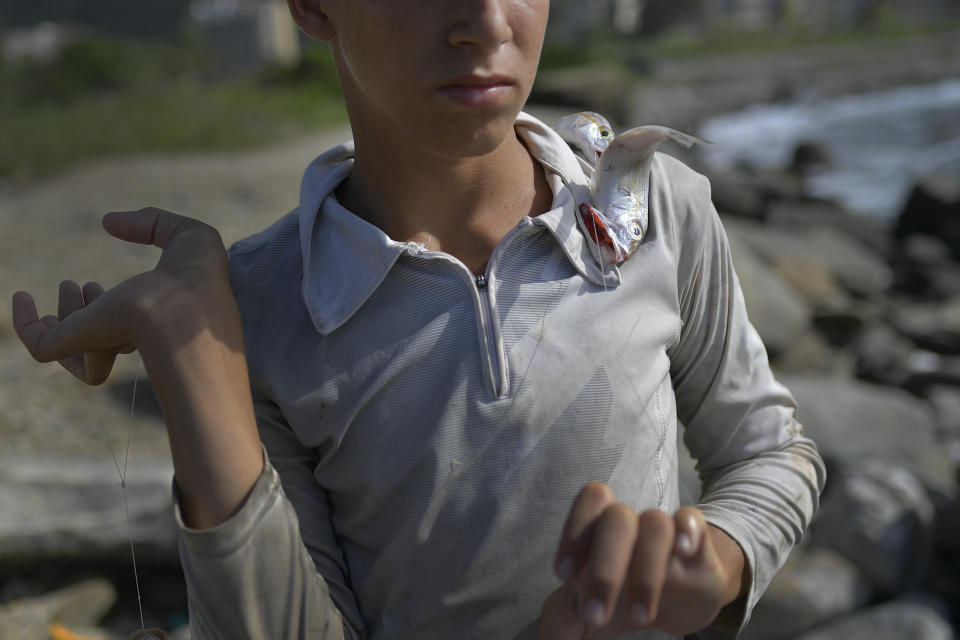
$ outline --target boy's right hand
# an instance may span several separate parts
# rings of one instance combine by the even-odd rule
[[[117,354],[152,344],[176,344],[205,329],[218,333],[220,338],[232,343],[242,337],[241,325],[229,285],[224,248],[218,232],[212,227],[201,222],[155,208],[147,208],[139,211],[107,213],[102,222],[107,232],[121,240],[160,247],[163,252],[155,269],[132,277],[106,292],[97,283],[89,283],[82,288],[70,280],[61,283],[58,314],[39,317],[32,296],[25,292],[17,292],[13,299],[14,330],[33,357],[42,362],[57,360],[71,373],[88,384],[97,385],[107,378]]]
[[[209,528],[222,522],[239,509],[263,470],[263,456],[255,422],[244,350],[241,317],[229,283],[227,259],[219,233],[208,224],[151,207],[140,211],[108,213],[102,223],[109,234],[130,242],[155,245],[163,250],[155,269],[135,276],[106,291],[94,283],[82,288],[70,281],[61,285],[59,315],[39,317],[32,296],[18,291],[12,300],[15,331],[34,358],[42,362],[57,361],[87,384],[100,384],[107,378],[117,353],[138,349],[155,392],[167,427],[184,522],[193,528]]]

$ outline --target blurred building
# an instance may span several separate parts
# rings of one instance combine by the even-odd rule
[[[621,33],[631,34],[640,30],[644,13],[648,4],[659,0],[591,0],[587,3],[580,0],[551,0],[550,17],[548,32],[548,38],[554,41],[573,42],[601,31],[615,30]]]
[[[708,26],[724,25],[747,29],[762,29],[784,24],[794,24],[816,28],[845,27],[865,24],[885,14],[912,21],[928,22],[946,18],[956,18],[960,9],[960,0],[702,0],[702,21]]]
[[[53,22],[41,22],[32,26],[4,31],[0,48],[0,52],[5,60],[33,59],[38,60],[51,60],[56,57],[60,50],[74,36],[75,30]]]
[[[299,32],[290,15],[286,0],[196,0],[190,4],[190,18],[197,27],[203,41],[214,57],[217,70],[224,74],[241,73],[257,69],[268,63],[294,64],[300,57]]]

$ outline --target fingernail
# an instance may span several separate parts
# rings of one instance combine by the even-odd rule
[[[635,624],[642,625],[646,625],[649,621],[648,609],[644,604],[636,603],[630,607],[630,618]]]
[[[572,577],[575,568],[574,561],[571,557],[567,556],[562,559],[557,565],[556,570],[557,575],[561,580],[565,581]]]
[[[677,551],[684,555],[691,555],[693,552],[693,541],[690,535],[684,532],[680,532],[676,538],[676,545]]]
[[[591,626],[596,627],[602,626],[606,622],[605,608],[603,604],[599,599],[593,598],[588,601],[584,610],[584,616],[585,622]]]
[[[692,550],[693,552],[693,540],[690,539],[690,535],[686,533],[677,533],[677,550],[684,555],[689,555]]]

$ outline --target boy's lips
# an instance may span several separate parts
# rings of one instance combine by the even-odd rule
[[[512,93],[516,84],[514,80],[506,76],[496,75],[479,75],[471,74],[453,78],[445,82],[437,88],[438,93],[450,100],[464,106],[473,107],[484,107],[495,106],[508,99]]]

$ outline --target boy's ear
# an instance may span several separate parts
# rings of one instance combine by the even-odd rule
[[[322,41],[329,41],[334,37],[335,31],[325,8],[325,3],[320,0],[287,0],[292,17],[300,30],[312,38]]]

